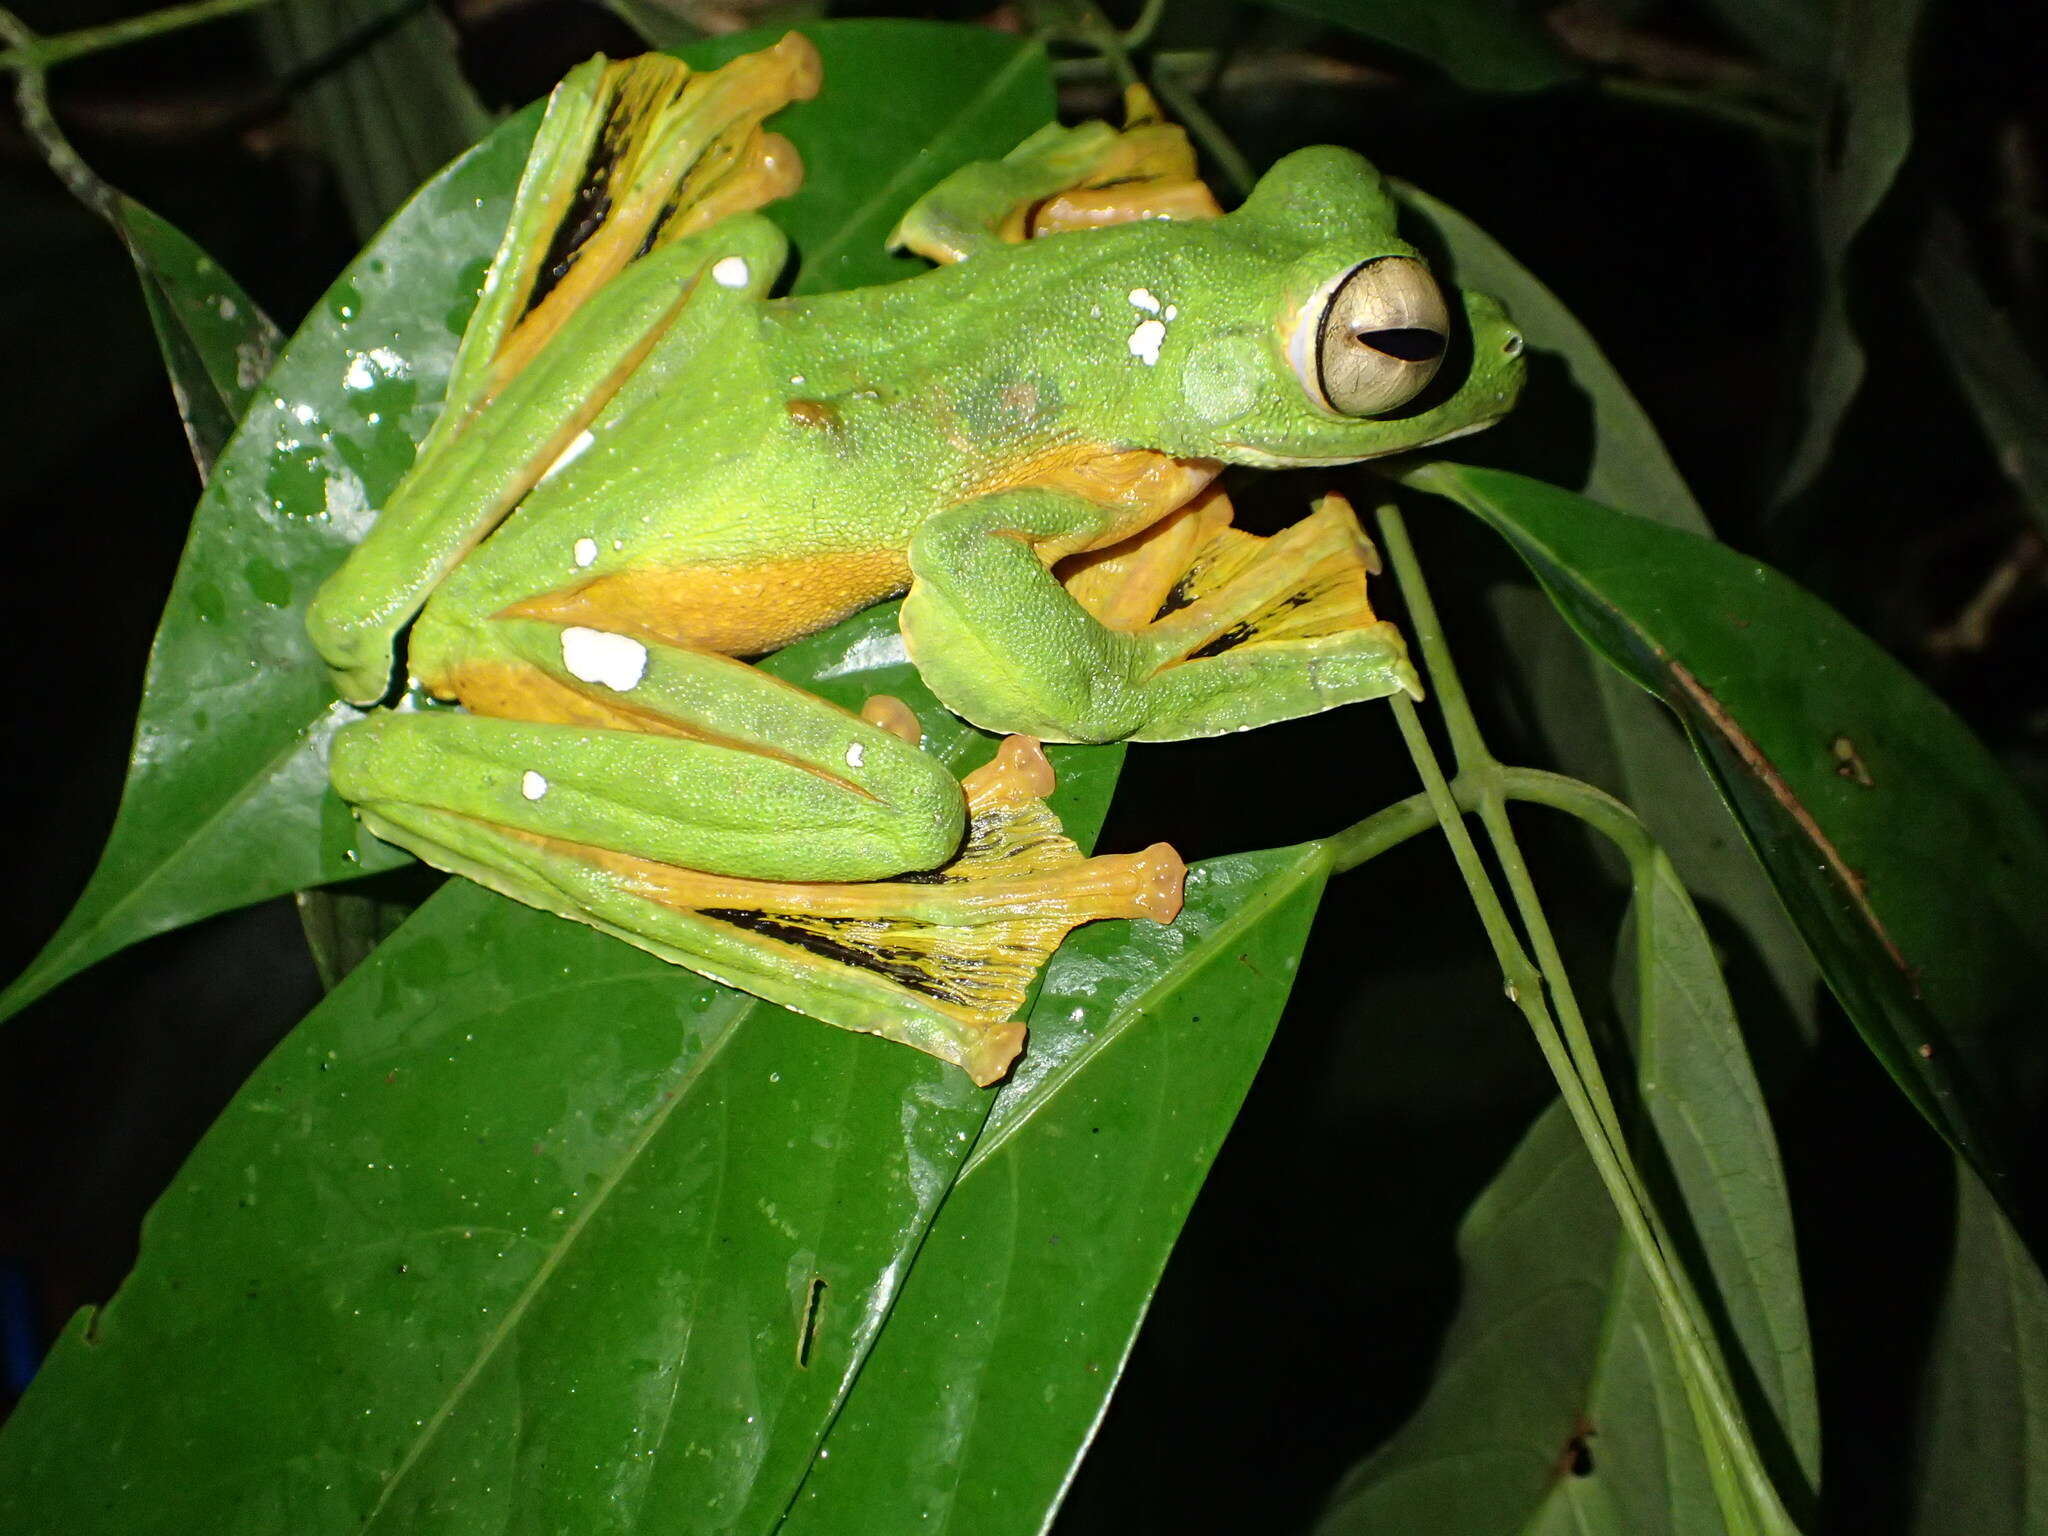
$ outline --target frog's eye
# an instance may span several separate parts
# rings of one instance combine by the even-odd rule
[[[1366,417],[1392,410],[1413,400],[1433,379],[1448,344],[1449,316],[1440,288],[1421,262],[1405,257],[1384,257],[1365,262],[1339,277],[1302,311],[1290,351],[1295,371],[1316,401],[1345,416]]]

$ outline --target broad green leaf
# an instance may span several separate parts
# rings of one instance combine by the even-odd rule
[[[1923,239],[1914,278],[1915,289],[1930,324],[2002,470],[2012,482],[2039,528],[2048,534],[2048,382],[2018,339],[2019,327],[1993,303],[1970,264],[1963,231],[1950,210],[1941,209]]]
[[[1006,1086],[912,1270],[893,1315],[811,1471],[785,1530],[792,1536],[832,1536],[853,1530],[1035,1534],[1046,1527],[1102,1417],[1179,1229],[1262,1058],[1290,986],[1328,868],[1319,845],[1216,860],[1191,869],[1185,911],[1173,928],[1101,924],[1076,932],[1051,964],[1034,1018],[1033,1042],[1016,1078]]]
[[[1927,1359],[1920,1424],[1912,1528],[1916,1536],[1969,1532],[1973,1536],[2022,1536],[2048,1529],[2048,1284],[2005,1215],[1965,1162],[1957,1160],[1957,1231],[1945,1296]]]
[[[1319,1528],[1323,1536],[1455,1532],[1612,1532],[1615,1536],[1718,1535],[1726,1529],[1686,1391],[1647,1279],[1563,1105],[1546,1111],[1466,1218],[1459,1243],[1464,1269],[1462,1299],[1427,1399],[1412,1420],[1343,1482]],[[1632,982],[1638,1101],[1649,1121],[1638,1152],[1698,1254],[1728,1327],[1752,1431],[1782,1486],[1814,1483],[1820,1433],[1786,1192],[1771,1127],[1705,933],[1668,860],[1652,854],[1635,890]]]
[[[1772,569],[1711,542],[1614,512],[1566,492],[1505,473],[1435,462],[1409,474],[1410,483],[1458,501],[1507,537],[1575,627],[1607,660],[1669,704],[1685,723],[1834,990],[1872,1049],[1916,1105],[2010,1203],[2002,1174],[2036,1111],[2013,1054],[2034,1029],[2040,955],[2048,954],[2048,834],[1980,742],[1922,684],[1832,610]]]
[[[355,713],[336,702],[302,629],[303,605],[363,532],[433,418],[457,339],[508,213],[509,198],[537,118],[527,112],[429,182],[352,265],[300,329],[227,449],[202,501],[152,654],[129,781],[106,853],[78,904],[31,968],[0,999],[0,1015],[15,1010],[82,967],[136,940],[237,905],[405,862],[398,851],[363,835],[325,784],[326,740]],[[805,262],[846,283],[884,281],[900,269],[879,243],[905,201],[962,159],[1003,153],[1052,114],[1049,78],[1037,48],[997,34],[911,23],[850,22],[809,29],[825,60],[825,95],[802,109],[829,143],[798,139],[810,165],[806,188],[770,212],[785,220]],[[760,36],[722,41],[696,62],[708,64],[768,40]]]
[[[1804,1018],[1818,978],[1813,963],[1761,870],[1743,847],[1730,813],[1697,770],[1692,752],[1669,714],[1566,637],[1549,642],[1558,621],[1534,611],[1542,601],[1516,588],[1497,594],[1503,632],[1518,637],[1509,657],[1564,771],[1608,788],[1637,810],[1699,898],[1732,917],[1763,961],[1792,1016]],[[1584,397],[1591,417],[1590,456],[1566,483],[1606,505],[1701,535],[1712,531],[1647,415],[1593,337],[1552,291],[1495,240],[1456,210],[1404,183],[1396,186],[1403,204],[1426,221],[1448,253],[1453,280],[1501,299],[1525,337],[1535,372],[1518,411],[1476,445],[1501,462],[1527,468],[1532,439],[1558,433],[1556,365]]]
[[[134,200],[121,197],[112,215],[134,262],[188,440],[202,481],[210,475],[212,466],[270,368],[284,337],[234,280],[183,233]]]
[[[1277,7],[1326,21],[1421,57],[1464,86],[1482,91],[1527,91],[1568,83],[1579,74],[1529,9],[1514,0],[1271,0]]]
[[[1881,204],[1911,147],[1911,62],[1924,0],[1840,0],[1833,8],[1835,22],[1831,98],[1824,116],[1815,175],[1816,242],[1821,274],[1821,297],[1807,369],[1804,424],[1776,498],[1782,504],[1809,490],[1821,473],[1866,372],[1866,359],[1849,314],[1849,261],[1855,238]]]
[[[283,0],[258,14],[264,46],[308,135],[325,150],[358,238],[368,239],[421,183],[490,130],[491,118],[468,85],[458,65],[454,32],[438,9],[401,0]]]
[[[72,1533],[549,1530],[770,1531],[781,1515],[883,1321],[929,1222],[996,1100],[955,1070],[906,1049],[839,1031],[719,987],[616,941],[454,880],[346,979],[246,1084],[149,1218],[137,1270],[105,1310],[76,1319],[0,1437],[0,1529]],[[944,712],[915,678],[887,605],[773,658],[777,674],[848,704],[888,691],[918,711],[931,749],[958,770],[987,758],[994,742]],[[1106,807],[1120,750],[1056,747],[1057,809],[1076,838],[1090,841]],[[1048,1029],[1048,1050],[1079,1054],[1069,1027]],[[85,1444],[107,1447],[122,1469],[115,1484]]]

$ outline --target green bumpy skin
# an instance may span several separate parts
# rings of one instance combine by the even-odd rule
[[[899,283],[799,299],[767,298],[786,253],[772,225],[745,212],[654,250],[596,292],[513,380],[432,445],[368,539],[318,598],[308,624],[345,697],[369,703],[388,691],[397,636],[412,621],[407,670],[470,712],[379,712],[338,738],[333,778],[375,829],[436,862],[831,1022],[903,1038],[987,1076],[1000,1070],[953,998],[878,964],[867,978],[817,969],[845,943],[776,946],[699,920],[733,898],[704,896],[688,915],[646,905],[646,862],[743,882],[876,882],[946,863],[970,822],[957,784],[913,744],[733,660],[774,648],[909,588],[901,620],[912,658],[944,704],[987,730],[1084,741],[1218,734],[1417,686],[1392,626],[1232,649],[1180,629],[1106,626],[1060,583],[1054,562],[1140,535],[1187,496],[1156,489],[1176,474],[1194,492],[1222,465],[1336,465],[1435,444],[1484,427],[1510,409],[1522,379],[1521,340],[1491,298],[1463,294],[1447,374],[1402,408],[1358,418],[1325,404],[1313,373],[1317,305],[1361,263],[1408,257],[1382,178],[1356,153],[1323,146],[1285,157],[1234,213],[1189,223],[1150,219],[1015,244],[974,243],[962,261]],[[1371,560],[1348,515],[1324,520],[1279,576],[1242,578],[1201,612],[1240,631],[1315,562]],[[953,228],[979,228],[975,187],[1015,184],[1020,173],[945,184],[927,200]],[[956,925],[1025,920],[1027,903],[996,917],[963,908],[891,908],[874,921]],[[1135,490],[1102,465],[1165,469]]]

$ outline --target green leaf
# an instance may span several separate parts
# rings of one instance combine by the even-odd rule
[[[1939,209],[1922,243],[1913,283],[1923,309],[2001,468],[2014,485],[2038,527],[2048,534],[2048,381],[2020,343],[2016,323],[1994,305],[1969,263],[1964,235],[1951,209]]]
[[[1577,79],[1578,72],[1530,11],[1516,0],[1271,0],[1277,7],[1328,22],[1422,57],[1465,87],[1485,91],[1535,91]]]
[[[929,1223],[995,1101],[955,1070],[905,1049],[833,1029],[707,982],[609,938],[453,880],[318,1007],[240,1092],[149,1218],[137,1270],[102,1313],[77,1318],[0,1437],[0,1527],[11,1531],[234,1532],[474,1529],[477,1522],[585,1531],[607,1510],[660,1530],[772,1529],[869,1348]],[[846,704],[888,691],[919,712],[929,748],[959,771],[989,756],[994,741],[948,715],[918,681],[886,605],[771,659],[776,674]],[[1120,748],[1052,748],[1062,781],[1053,803],[1076,838],[1091,841],[1113,786]],[[119,1486],[78,1445],[119,1446]]]
[[[1076,932],[1052,962],[1035,1012],[1031,1051],[1004,1090],[915,1264],[893,1315],[791,1512],[788,1536],[861,1530],[1037,1532],[1045,1528],[1099,1423],[1178,1232],[1258,1067],[1291,985],[1328,868],[1319,845],[1216,860],[1190,870],[1186,909],[1174,927],[1103,923]]]
[[[263,10],[259,19],[263,42],[307,134],[326,151],[358,237],[367,239],[431,175],[490,130],[491,118],[466,82],[457,63],[453,30],[437,8],[404,0],[284,0]]]
[[[1667,702],[1685,723],[1834,990],[1870,1046],[1922,1113],[2011,1200],[2002,1175],[2036,1109],[2022,1095],[2013,1053],[2036,1019],[2039,957],[2048,951],[2048,834],[1980,742],[1922,684],[1832,610],[1773,570],[1714,543],[1609,510],[1564,491],[1497,471],[1434,463],[1411,472],[1408,482],[1459,501],[1509,539],[1580,634],[1613,665]]]
[[[2027,1536],[2048,1527],[2048,1284],[2003,1212],[1966,1164],[1958,1161],[1957,1235],[1945,1296],[1928,1356],[1920,1424],[1912,1531],[1919,1536],[1968,1531],[1973,1536]]]
[[[1464,1291],[1427,1400],[1396,1436],[1346,1478],[1319,1528],[1321,1534],[1586,1531],[1640,1536],[1725,1530],[1679,1363],[1672,1354],[1651,1288],[1563,1105],[1547,1110],[1467,1217],[1460,1235]],[[1649,1127],[1637,1133],[1638,1155],[1681,1203],[1661,1202],[1699,1253],[1728,1326],[1722,1342],[1739,1360],[1748,1418],[1781,1484],[1813,1483],[1818,1467],[1819,1423],[1785,1185],[1769,1121],[1705,933],[1668,860],[1653,852],[1639,874],[1633,913],[1637,1088]]]
[[[69,918],[27,972],[0,999],[4,1017],[74,972],[135,940],[241,904],[406,862],[397,850],[363,835],[325,784],[326,741],[354,712],[337,703],[303,631],[303,606],[368,525],[373,510],[408,465],[443,393],[454,347],[508,213],[510,195],[538,116],[524,112],[421,189],[355,261],[294,337],[208,484],[152,653],[129,780],[106,854]],[[1036,47],[988,32],[909,23],[847,22],[807,29],[822,51],[828,84],[822,97],[777,122],[797,139],[810,167],[805,189],[770,212],[784,221],[804,258],[800,286],[820,267],[836,282],[885,281],[901,269],[880,244],[901,207],[962,158],[1002,154],[1051,115],[1050,77]],[[709,65],[769,39],[723,39],[692,62]]]
[[[1849,260],[1854,240],[1886,196],[1912,144],[1910,63],[1924,0],[1841,0],[1835,7],[1834,81],[1818,150],[1815,193],[1821,298],[1807,370],[1805,424],[1777,494],[1779,503],[1791,501],[1809,489],[1821,474],[1866,371],[1866,359],[1849,314]]]
[[[133,259],[197,469],[203,482],[268,371],[284,338],[276,326],[225,271],[180,231],[134,200],[118,196],[110,213]]]

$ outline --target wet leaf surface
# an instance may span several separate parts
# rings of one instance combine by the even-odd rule
[[[1257,1070],[1291,985],[1327,871],[1319,846],[1211,860],[1190,870],[1186,911],[1173,927],[1103,923],[1078,931],[1055,957],[1034,1013],[1032,1050],[1001,1094],[915,1265],[886,1329],[805,1483],[786,1530],[811,1536],[855,1530],[1037,1532],[1044,1528],[1099,1424],[1186,1214]]]

